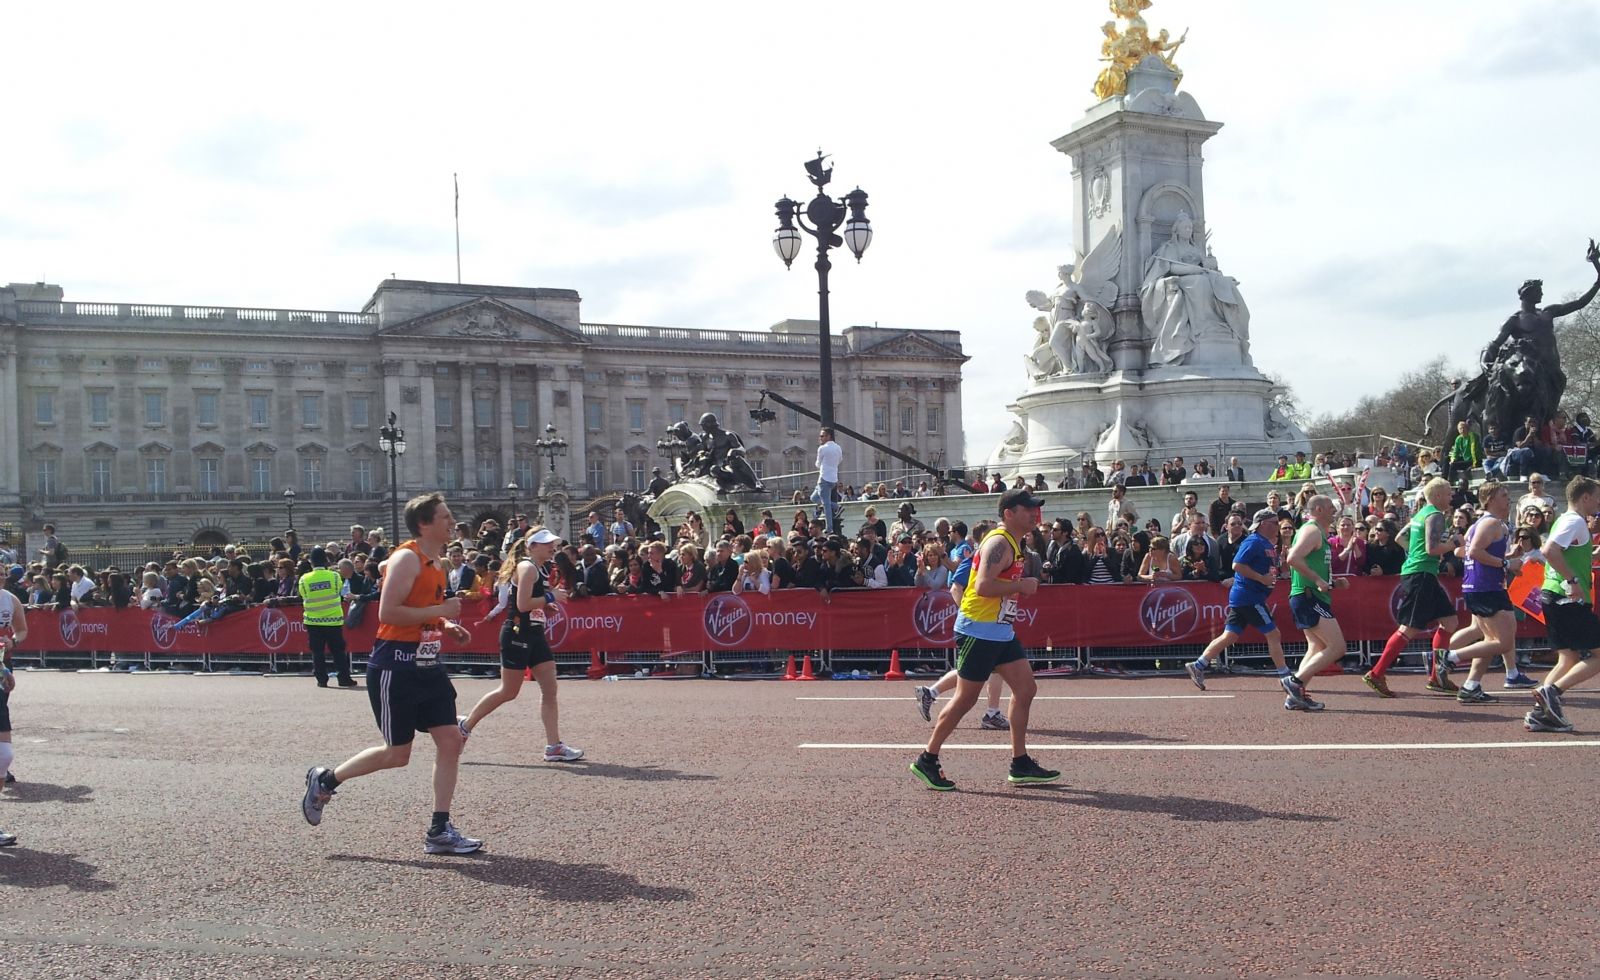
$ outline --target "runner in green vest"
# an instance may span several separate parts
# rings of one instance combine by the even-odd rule
[[[1600,672],[1600,656],[1582,660],[1584,653],[1600,650],[1600,623],[1591,604],[1593,543],[1587,520],[1600,508],[1600,482],[1585,476],[1575,477],[1567,486],[1568,510],[1556,520],[1542,548],[1547,567],[1541,593],[1550,647],[1558,651],[1558,662],[1533,694],[1536,707],[1524,717],[1527,730],[1569,732],[1574,730],[1563,710],[1562,695]]]
[[[1429,632],[1433,633],[1427,688],[1432,691],[1454,694],[1458,689],[1448,678],[1449,641],[1459,619],[1455,605],[1438,581],[1439,558],[1461,545],[1460,537],[1451,530],[1443,512],[1448,508],[1453,492],[1449,482],[1436,477],[1424,484],[1423,493],[1426,503],[1412,518],[1403,532],[1407,537],[1408,555],[1401,569],[1400,599],[1396,617],[1398,628],[1388,641],[1377,664],[1363,678],[1364,682],[1382,697],[1394,697],[1385,680],[1385,675],[1410,640]]]
[[[1287,693],[1286,710],[1319,711],[1325,706],[1311,699],[1304,690],[1306,683],[1328,665],[1341,659],[1346,654],[1346,644],[1340,626],[1333,613],[1331,592],[1334,587],[1349,587],[1349,578],[1334,579],[1331,574],[1327,537],[1337,514],[1337,507],[1329,496],[1318,494],[1308,499],[1305,506],[1308,520],[1297,532],[1286,560],[1292,571],[1290,607],[1295,623],[1307,636],[1307,649],[1297,672],[1281,681]]]
[[[343,579],[338,572],[329,568],[329,558],[324,548],[316,547],[309,553],[313,570],[301,576],[297,584],[297,591],[303,602],[303,620],[313,658],[313,667],[318,687],[328,687],[327,653],[332,652],[337,673],[338,685],[343,688],[358,687],[350,672],[350,663],[344,635]]]

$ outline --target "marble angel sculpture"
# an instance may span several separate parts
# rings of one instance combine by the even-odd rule
[[[1249,312],[1233,278],[1221,274],[1214,259],[1187,212],[1180,212],[1169,240],[1160,246],[1148,261],[1140,291],[1141,309],[1147,329],[1154,338],[1149,359],[1153,366],[1185,363],[1200,339],[1229,338],[1239,343],[1241,361],[1248,359]]]
[[[1031,376],[1036,379],[1053,373],[1094,373],[1111,371],[1112,362],[1106,348],[1116,327],[1108,306],[1115,301],[1117,291],[1114,281],[1120,267],[1121,255],[1120,229],[1114,226],[1087,255],[1078,254],[1078,262],[1058,267],[1060,283],[1050,295],[1033,289],[1025,297],[1030,306],[1047,314],[1034,323],[1040,342],[1026,358]]]

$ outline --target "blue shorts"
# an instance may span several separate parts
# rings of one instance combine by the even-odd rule
[[[1324,620],[1330,620],[1335,618],[1331,607],[1315,594],[1308,592],[1290,595],[1290,608],[1296,626],[1302,630],[1315,628]]]
[[[1242,635],[1248,627],[1253,627],[1265,634],[1271,634],[1277,629],[1269,609],[1263,603],[1247,606],[1229,606],[1224,631]]]

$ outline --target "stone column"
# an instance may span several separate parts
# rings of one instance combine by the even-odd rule
[[[961,415],[961,391],[959,379],[945,379],[940,382],[943,389],[943,417],[941,421],[945,429],[945,439],[947,466],[966,465],[963,429]]]
[[[295,419],[297,393],[295,389],[294,367],[296,362],[288,359],[273,360],[276,394],[276,416],[270,430],[279,452],[274,456],[275,472],[275,485],[285,489],[296,488],[298,492],[302,490],[298,469],[299,455],[295,452],[296,432]]]
[[[435,363],[431,361],[417,361],[420,408],[414,425],[405,427],[414,437],[409,441],[407,459],[415,461],[409,469],[408,479],[414,491],[420,492],[424,489],[437,489],[436,447],[437,443],[436,420],[434,412],[435,400]]]
[[[223,374],[222,392],[220,396],[222,417],[219,440],[229,451],[224,459],[221,477],[223,490],[231,492],[242,492],[248,485],[247,462],[242,453],[243,447],[254,442],[248,435],[247,419],[248,409],[248,396],[244,393],[241,378],[245,359],[237,357],[224,357],[219,359]]]
[[[400,359],[385,358],[380,363],[380,369],[383,375],[383,395],[381,403],[375,407],[377,417],[371,420],[374,432],[381,426],[387,425],[388,412],[393,411],[399,415],[403,412],[401,377],[404,365]],[[389,484],[388,456],[384,453],[377,464],[383,472],[377,478],[375,485],[387,489]],[[398,481],[402,487],[408,486],[408,461],[403,457],[397,461]],[[400,424],[403,429],[407,424],[401,420]]]
[[[7,494],[17,494],[23,491],[22,466],[23,453],[20,438],[20,418],[22,409],[18,387],[18,354],[15,347],[9,344],[0,353],[0,405],[9,406],[4,422],[0,426],[0,483]],[[65,488],[65,472],[63,468],[57,492]]]
[[[475,365],[469,362],[462,362],[457,365],[459,387],[458,412],[462,449],[462,487],[468,489],[487,489],[477,487],[476,454],[476,424],[474,414],[474,393],[472,387]]]
[[[497,367],[498,426],[497,431],[500,465],[501,486],[514,480],[514,451],[515,433],[512,404],[515,370],[509,362],[501,362]],[[526,488],[531,492],[533,488]]]
[[[118,453],[112,464],[112,492],[137,492],[140,475],[137,471],[138,455],[134,449],[144,441],[141,437],[142,425],[142,407],[136,372],[139,359],[131,354],[113,357],[115,370],[118,407],[116,414],[116,438],[106,440],[115,446],[125,449]],[[91,479],[85,473],[80,482],[85,494],[91,490]]]
[[[568,442],[569,452],[564,469],[566,477],[572,486],[585,488],[583,494],[587,497],[587,437],[584,394],[584,370],[582,364],[566,366],[569,396]],[[558,472],[564,468],[558,463]]]

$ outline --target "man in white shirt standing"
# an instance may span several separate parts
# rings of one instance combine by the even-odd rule
[[[825,427],[819,430],[819,443],[816,455],[816,466],[818,470],[818,483],[810,499],[822,507],[827,533],[831,535],[837,532],[837,513],[834,503],[834,491],[839,479],[839,469],[843,455],[842,448],[835,442],[833,428]]]

